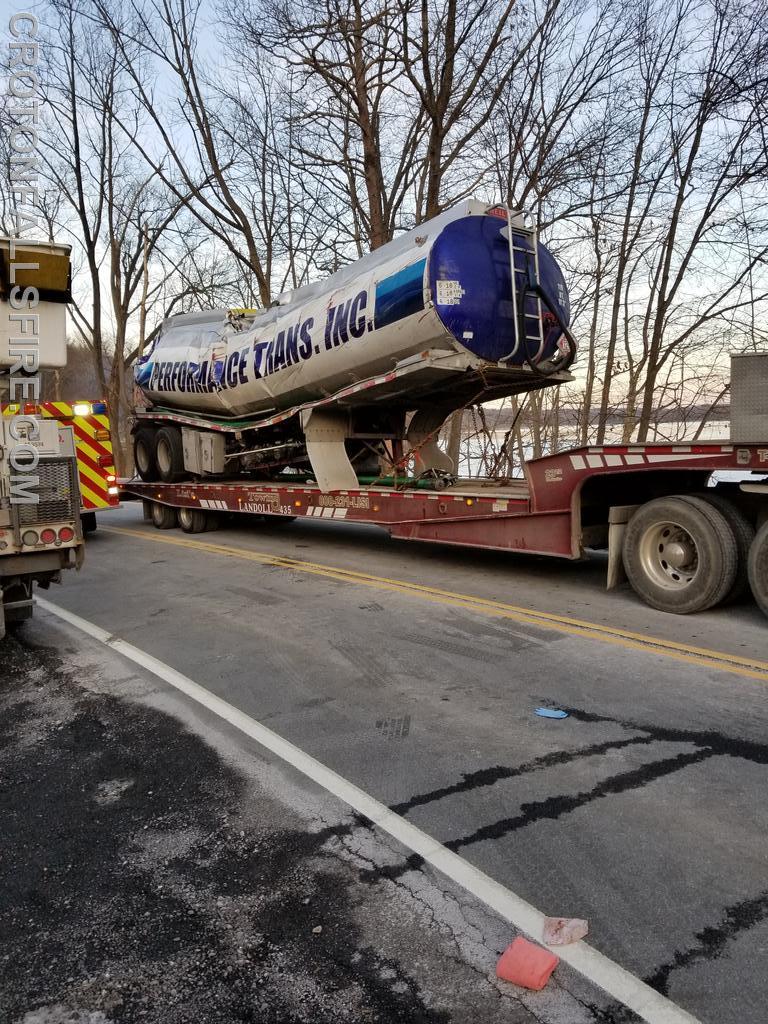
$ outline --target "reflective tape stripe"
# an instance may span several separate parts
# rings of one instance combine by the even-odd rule
[[[97,474],[89,467],[80,462],[79,465],[79,476],[81,487],[85,486],[96,492],[105,501],[109,502],[108,489],[108,485],[105,479]]]
[[[110,506],[110,501],[106,495],[102,495],[93,490],[81,477],[80,484],[81,497],[83,501],[83,505],[87,508],[100,508]]]
[[[68,403],[62,402],[44,402],[39,406],[41,413],[44,417],[53,418],[64,417],[71,418],[74,414],[72,406]]]
[[[78,457],[85,456],[95,468],[103,472],[107,470],[99,465],[99,458],[108,456],[112,465],[112,453],[104,449],[90,438],[81,434],[76,424],[74,426],[77,443]]]

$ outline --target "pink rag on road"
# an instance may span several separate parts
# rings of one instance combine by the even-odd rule
[[[552,973],[559,962],[559,958],[554,954],[520,936],[518,936],[502,954],[497,964],[496,972],[498,978],[538,992],[545,987]]]

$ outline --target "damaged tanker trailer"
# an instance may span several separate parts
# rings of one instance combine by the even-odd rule
[[[567,381],[576,349],[569,331],[569,299],[564,279],[555,261],[520,214],[468,200],[356,261],[326,280],[286,293],[267,310],[219,310],[174,316],[164,323],[153,348],[140,359],[135,370],[139,396],[134,424],[134,449],[137,471],[144,480],[178,481],[189,478],[255,476],[271,480],[286,472],[314,478],[323,490],[356,487],[361,476],[401,462],[410,450],[415,475],[450,476],[457,470],[436,442],[439,428],[452,412],[471,405]]]

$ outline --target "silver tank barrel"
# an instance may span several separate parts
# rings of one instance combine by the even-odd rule
[[[392,369],[398,362],[428,349],[467,352],[491,365],[520,366],[530,359],[545,360],[556,354],[562,334],[559,324],[569,324],[569,300],[564,278],[550,252],[510,225],[504,209],[469,199],[351,264],[329,278],[280,297],[275,306],[255,314],[237,315],[223,309],[172,317],[165,322],[153,348],[137,362],[135,380],[152,405],[226,417],[249,416],[326,397],[347,386]],[[533,277],[545,292],[552,310],[541,316],[535,293],[522,298],[522,311],[515,301]]]

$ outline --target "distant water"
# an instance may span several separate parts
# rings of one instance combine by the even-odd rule
[[[460,475],[473,477],[484,476],[488,474],[488,464],[493,462],[494,454],[499,451],[505,436],[505,431],[491,431],[492,445],[484,444],[483,439],[473,438],[462,444]],[[659,425],[656,431],[649,436],[648,442],[683,444],[692,442],[698,424],[690,425],[680,422],[670,422]],[[720,420],[707,423],[697,439],[702,442],[717,440],[729,440],[730,422]],[[557,450],[562,451],[579,446],[579,440],[574,430],[562,429]],[[622,444],[621,429],[614,427],[609,429],[605,444]],[[513,476],[522,478],[523,474],[520,464],[517,446],[515,446]],[[523,445],[525,460],[532,458],[533,448],[532,444]],[[484,448],[488,457],[484,461],[483,456]],[[550,454],[552,450],[545,450],[544,454]]]

